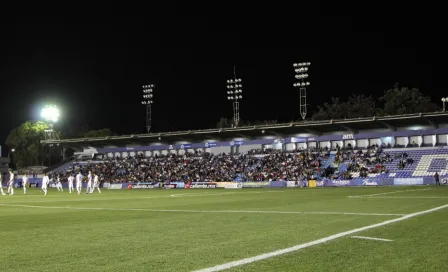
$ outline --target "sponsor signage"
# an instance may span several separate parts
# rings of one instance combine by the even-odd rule
[[[295,188],[296,186],[295,181],[287,181],[287,187],[290,188]]]
[[[122,184],[111,184],[108,189],[122,189]]]
[[[349,180],[330,180],[330,184],[332,184],[329,186],[348,186],[352,185],[351,181]]]
[[[349,140],[354,139],[354,135],[352,134],[347,134],[343,135],[342,139],[345,140]]]
[[[191,183],[189,188],[194,189],[202,189],[217,188],[217,184],[216,183],[204,182],[194,182],[192,183]]]
[[[232,184],[237,182],[216,182],[216,188],[226,188],[227,185]]]
[[[325,185],[325,181],[321,180],[317,181],[316,182],[316,187],[324,187]]]
[[[424,182],[423,178],[395,178],[394,181],[394,185],[422,185],[424,184],[423,180]]]
[[[309,187],[311,188],[315,188],[317,185],[317,181],[315,180],[309,180]]]
[[[287,182],[285,181],[272,181],[269,183],[269,187],[274,188],[280,188],[287,187]]]
[[[227,189],[240,189],[242,188],[242,184],[237,182],[233,182],[235,183],[227,183],[224,188]]]
[[[381,181],[379,180],[374,180],[364,179],[363,181],[362,179],[362,184],[360,185],[365,186],[376,186],[381,185]]]
[[[160,184],[158,183],[139,183],[135,184],[131,184],[133,190],[134,189],[149,189],[160,188]]]
[[[107,188],[111,185],[110,184],[109,182],[105,182],[104,184],[103,182],[103,188]]]
[[[242,184],[244,189],[245,188],[264,188],[269,187],[269,182],[259,181],[261,182],[243,182]]]

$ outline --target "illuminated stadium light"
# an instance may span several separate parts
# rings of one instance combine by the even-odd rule
[[[311,64],[310,62],[301,62],[299,63],[295,63],[293,64],[295,75],[295,80],[296,78],[299,82],[294,83],[293,86],[299,88],[300,98],[300,113],[303,120],[305,120],[307,112],[306,95],[306,86],[310,86],[310,82],[309,81],[305,81],[309,76],[308,71]]]
[[[231,79],[227,80],[227,98],[228,100],[233,102],[233,111],[234,115],[233,118],[234,122],[234,126],[237,127],[240,119],[239,116],[239,100],[243,99],[242,92],[242,87],[243,87],[242,83],[242,79],[236,77],[236,71],[234,66],[234,75],[233,79]]]
[[[54,123],[58,121],[60,116],[60,112],[58,108],[56,106],[52,105],[48,105],[44,107],[41,112],[41,116],[45,121]]]
[[[154,102],[154,94],[153,94],[155,86],[154,84],[149,84],[151,85],[144,85],[142,86],[143,90],[143,98],[141,102],[141,104],[146,106],[146,127],[147,133],[149,133],[151,128],[152,122],[152,107],[151,107]]]

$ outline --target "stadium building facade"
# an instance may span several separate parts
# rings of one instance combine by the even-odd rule
[[[399,158],[405,155],[413,161],[400,167],[396,161],[387,162],[383,164],[387,171],[376,171],[367,175],[360,175],[360,172],[351,172],[351,179],[321,179],[309,184],[316,186],[359,186],[382,185],[413,185],[434,184],[434,174],[437,173],[446,180],[448,173],[448,113],[430,113],[422,114],[337,120],[303,122],[263,126],[160,133],[81,139],[71,139],[43,141],[42,144],[58,144],[76,149],[84,161],[91,160],[97,156],[108,157],[126,157],[143,154],[147,157],[158,155],[174,154],[181,155],[187,152],[208,152],[214,154],[242,154],[250,151],[268,148],[291,152],[308,148],[327,148],[332,151],[330,156],[322,164],[321,168],[324,169],[330,166],[337,171],[342,172],[347,171],[350,161],[344,161],[335,163],[336,149],[350,146],[354,149],[365,150],[370,146],[377,145],[383,147],[388,156]],[[268,181],[270,187],[288,187],[295,182],[286,181]],[[255,185],[252,182],[247,182],[243,187]],[[58,170],[62,170],[65,166],[61,166]]]
[[[384,145],[391,148],[420,147],[440,147],[447,146],[448,130],[448,113],[432,113],[428,114],[417,114],[397,116],[379,117],[337,120],[302,122],[264,126],[172,132],[90,138],[42,141],[43,144],[60,144],[64,146],[73,148],[88,156],[95,154],[104,154],[109,157],[122,157],[133,156],[138,153],[143,153],[146,157],[162,154],[174,153],[180,155],[186,152],[204,151],[214,154],[223,153],[241,154],[254,149],[270,148],[288,151],[313,147],[327,147],[333,149],[350,145],[356,149],[362,149],[372,145]]]

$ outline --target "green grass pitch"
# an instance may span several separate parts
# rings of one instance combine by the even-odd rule
[[[189,189],[162,190],[156,189],[113,190],[104,189],[102,194],[80,195],[50,189],[46,197],[38,190],[29,188],[27,196],[18,188],[13,196],[0,196],[0,272],[23,271],[89,271],[215,271],[209,268],[304,244],[341,233],[443,206],[448,204],[448,186],[405,187],[262,189]],[[448,271],[448,207],[396,222],[321,242],[284,254],[256,260],[230,267],[224,271],[412,271]],[[357,238],[351,236],[387,239],[386,241]]]

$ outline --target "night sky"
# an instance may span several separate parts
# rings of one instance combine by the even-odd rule
[[[52,102],[62,109],[62,124],[74,131],[85,124],[90,129],[110,128],[120,134],[145,133],[145,107],[141,105],[142,85],[155,84],[152,131],[157,132],[215,127],[220,117],[232,117],[232,104],[227,100],[226,80],[232,76],[235,64],[237,76],[243,78],[243,100],[241,104],[241,120],[299,120],[299,91],[293,87],[294,79],[292,63],[306,61],[312,62],[309,72],[311,85],[308,90],[309,118],[316,105],[330,100],[331,96],[347,97],[352,93],[364,93],[379,96],[396,82],[420,89],[437,103],[446,94],[445,81],[447,57],[443,17],[433,16],[426,18],[423,9],[420,15],[390,8],[380,13],[380,8],[360,7],[357,13],[351,11],[349,6],[320,6],[316,3],[314,7],[262,6],[246,8],[209,8],[208,12],[190,6],[191,12],[182,7],[173,5],[158,12],[153,10],[148,15],[95,17],[49,17],[41,18],[25,16],[10,18],[2,27],[1,71],[0,76],[2,124],[0,128],[0,143],[3,143],[10,130],[24,121],[39,118],[39,107]]]

